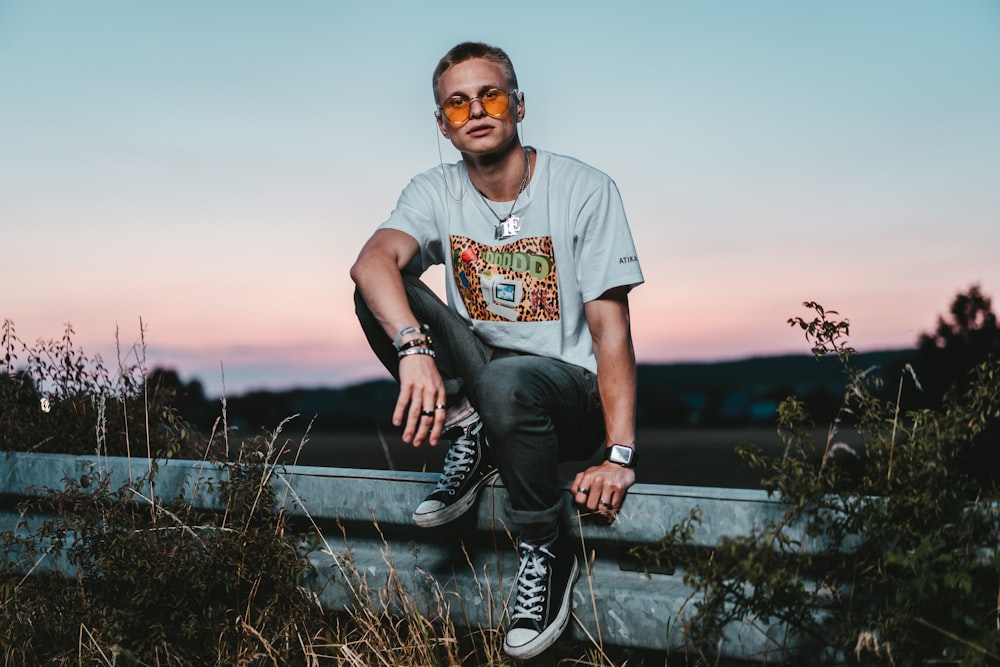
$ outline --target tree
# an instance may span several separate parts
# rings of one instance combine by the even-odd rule
[[[928,408],[938,410],[949,401],[964,395],[976,380],[973,370],[989,358],[1000,359],[1000,332],[990,298],[983,293],[978,284],[973,284],[966,293],[959,293],[952,302],[948,317],[939,316],[936,329],[919,337],[917,353],[913,366],[922,391],[909,391],[900,402],[908,409]],[[1000,425],[996,419],[990,419],[984,429],[965,443],[964,454],[958,462],[959,470],[977,480],[982,487],[993,487],[1000,479]]]
[[[147,375],[146,385],[151,396],[163,403],[170,405],[191,425],[206,430],[210,430],[217,415],[214,405],[207,400],[202,383],[197,378],[185,384],[175,369],[156,368]]]
[[[923,390],[920,407],[938,407],[947,392],[952,391],[960,394],[968,387],[969,371],[992,355],[1000,356],[1000,334],[990,298],[983,294],[978,284],[973,284],[967,292],[958,294],[952,302],[948,318],[940,315],[934,332],[920,334],[914,368]]]

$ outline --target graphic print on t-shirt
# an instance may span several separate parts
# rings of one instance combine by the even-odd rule
[[[471,319],[481,321],[516,321],[523,322],[554,321],[559,319],[558,285],[551,237],[524,238],[505,245],[495,246],[486,245],[461,236],[451,235],[451,245],[454,277],[459,292]]]

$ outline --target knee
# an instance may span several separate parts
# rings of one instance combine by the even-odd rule
[[[519,387],[522,383],[515,365],[510,363],[511,359],[506,358],[488,362],[477,371],[471,380],[469,391],[470,399],[480,412],[488,411],[492,412],[499,408],[510,406],[517,398]]]
[[[521,424],[536,411],[540,413],[544,411],[543,401],[538,397],[532,398],[530,388],[532,384],[517,362],[517,358],[504,358],[486,364],[475,374],[468,388],[469,399],[479,412],[488,428],[495,437],[511,431],[516,425]]]

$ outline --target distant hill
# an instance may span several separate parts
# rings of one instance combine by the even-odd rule
[[[846,378],[837,358],[815,358],[810,355],[787,355],[718,362],[690,363],[640,364],[637,369],[639,426],[661,426],[703,424],[740,424],[772,421],[779,401],[793,394],[822,409],[828,406],[835,410],[843,393]],[[388,425],[397,394],[395,382],[389,380],[376,380],[339,388],[299,389],[279,392],[257,391],[226,399],[229,422],[251,432],[272,429],[285,418],[298,413],[304,421],[314,419],[313,429],[319,431],[368,429],[374,425]],[[851,361],[858,368],[878,367],[888,372],[915,354],[910,349],[856,354]]]
[[[719,362],[639,365],[637,375],[640,425],[713,424],[750,423],[772,420],[779,401],[792,395],[805,399],[819,409],[839,406],[847,379],[840,361],[835,357],[817,358],[811,355],[783,355]],[[884,373],[892,371],[914,355],[913,350],[891,350],[856,354],[851,359],[852,366],[863,369],[875,368]]]

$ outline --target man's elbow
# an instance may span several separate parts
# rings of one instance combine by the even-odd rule
[[[350,276],[355,285],[360,285],[364,279],[378,273],[378,267],[380,264],[380,259],[379,255],[381,251],[370,243],[364,246],[349,271]]]
[[[350,268],[349,274],[355,285],[358,285],[364,274],[363,261],[362,256],[359,256]]]
[[[375,279],[380,276],[386,275],[391,271],[401,272],[410,260],[414,257],[418,250],[416,243],[410,235],[393,230],[378,230],[364,245],[350,270],[350,276],[356,285],[360,285],[362,281]]]

